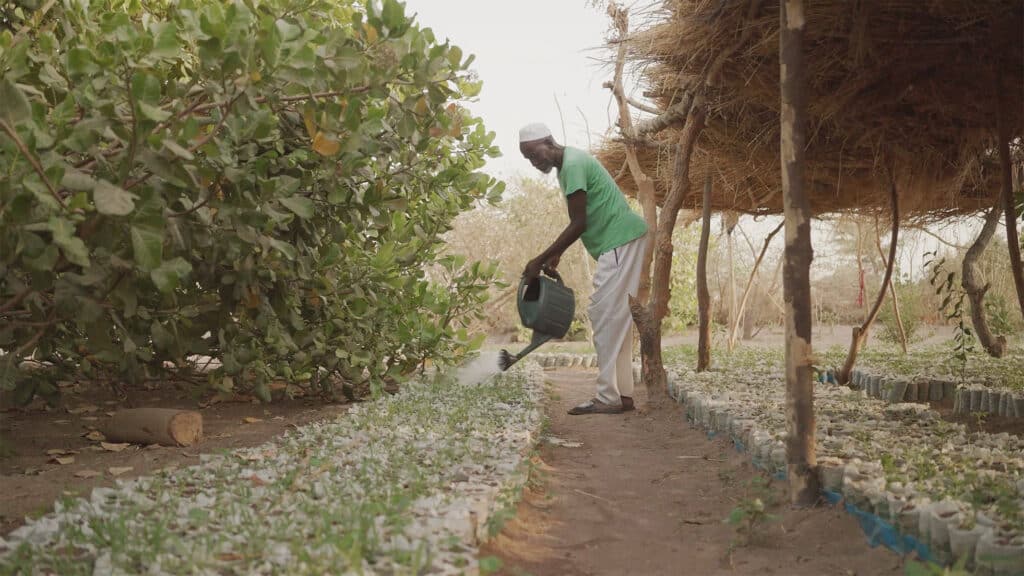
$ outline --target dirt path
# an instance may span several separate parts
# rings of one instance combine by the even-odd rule
[[[564,441],[564,445],[543,442],[538,471],[519,506],[517,515],[481,552],[482,559],[492,555],[502,561],[501,575],[712,575],[883,575],[904,573],[899,557],[884,549],[869,549],[860,528],[844,513],[829,507],[799,512],[777,504],[769,510],[774,517],[758,524],[749,543],[732,526],[723,522],[737,506],[755,499],[785,501],[782,483],[768,481],[748,463],[750,459],[722,440],[709,440],[703,432],[688,426],[678,405],[620,416],[567,416],[564,410],[592,395],[595,372],[561,370],[549,373],[554,395],[549,405],[550,436]],[[647,400],[638,394],[641,406]]]

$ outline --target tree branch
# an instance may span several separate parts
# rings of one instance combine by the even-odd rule
[[[8,49],[12,48],[20,42],[29,32],[29,31],[40,23],[45,15],[49,12],[56,3],[56,0],[48,0],[46,4],[34,12],[32,16],[32,21],[28,23],[18,30]]]
[[[628,134],[627,137],[650,136],[662,131],[679,123],[685,120],[690,112],[693,105],[694,98],[692,92],[685,92],[681,100],[672,105],[659,115],[655,117],[638,122],[635,126],[632,134]]]
[[[41,178],[51,194],[62,208],[67,211],[67,207],[55,188],[46,175],[44,170],[38,159],[34,156],[21,139],[13,127],[8,124],[6,120],[0,119],[0,127],[15,143],[18,148],[32,166],[35,171]]]
[[[4,313],[17,307],[27,296],[33,292],[32,286],[28,286],[2,305],[0,305],[0,313]]]
[[[644,112],[657,115],[661,113],[659,109],[652,105],[647,104],[636,100],[632,98],[627,98],[627,102],[632,106]]]
[[[759,254],[757,256],[740,301],[734,322],[731,328],[729,338],[731,347],[735,346],[738,332],[739,321],[743,314],[753,285],[758,273],[759,267],[769,247],[772,240],[785,225],[784,219],[781,223],[766,236]],[[740,227],[739,228],[743,236],[750,243],[749,239]],[[753,251],[752,242],[750,246]]]
[[[924,233],[929,236],[930,236],[946,246],[959,250],[964,250],[968,248],[967,246],[956,244],[946,240],[938,235],[923,227],[914,227],[913,229]]]

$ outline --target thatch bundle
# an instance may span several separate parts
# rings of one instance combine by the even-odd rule
[[[806,183],[814,214],[851,210],[887,210],[890,172],[895,175],[903,217],[934,219],[976,211],[996,204],[999,192],[998,158],[995,146],[998,121],[1004,121],[1012,140],[1024,137],[1024,3],[1020,0],[814,0],[806,3],[807,152]],[[702,81],[713,59],[728,53],[720,73],[707,88],[707,122],[693,159],[695,183],[709,170],[715,179],[714,209],[777,214],[782,208],[779,150],[779,1],[761,0],[752,11],[751,0],[666,0],[649,25],[628,37],[629,64],[641,67],[649,95],[664,110]],[[662,198],[672,183],[672,149],[648,143],[638,148],[640,161]],[[625,152],[622,141],[607,141],[597,155],[629,195],[635,193],[635,184],[624,166]],[[686,207],[700,204],[700,186],[692,186]],[[662,145],[678,140],[675,129],[656,136]],[[750,31],[740,43],[743,29]]]

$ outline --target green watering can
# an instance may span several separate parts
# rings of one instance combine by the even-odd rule
[[[560,275],[555,270],[543,269],[544,274],[551,277],[539,276],[528,283],[524,278],[520,283],[517,293],[518,312],[522,323],[525,327],[534,329],[530,344],[515,356],[506,350],[501,350],[499,358],[499,368],[504,371],[528,354],[549,340],[563,337],[568,332],[574,316],[575,308],[574,292],[565,285]]]

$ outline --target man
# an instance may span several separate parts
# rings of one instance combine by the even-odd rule
[[[634,409],[633,392],[631,317],[628,297],[637,293],[647,230],[645,221],[631,209],[611,176],[594,157],[582,150],[557,144],[544,124],[530,124],[520,129],[520,151],[533,166],[545,174],[557,167],[560,187],[566,198],[570,222],[550,247],[528,263],[523,273],[527,281],[537,277],[544,268],[556,268],[562,255],[577,239],[581,239],[588,252],[598,262],[593,281],[594,290],[588,310],[593,329],[599,367],[596,397],[571,409],[568,414],[620,413]]]

